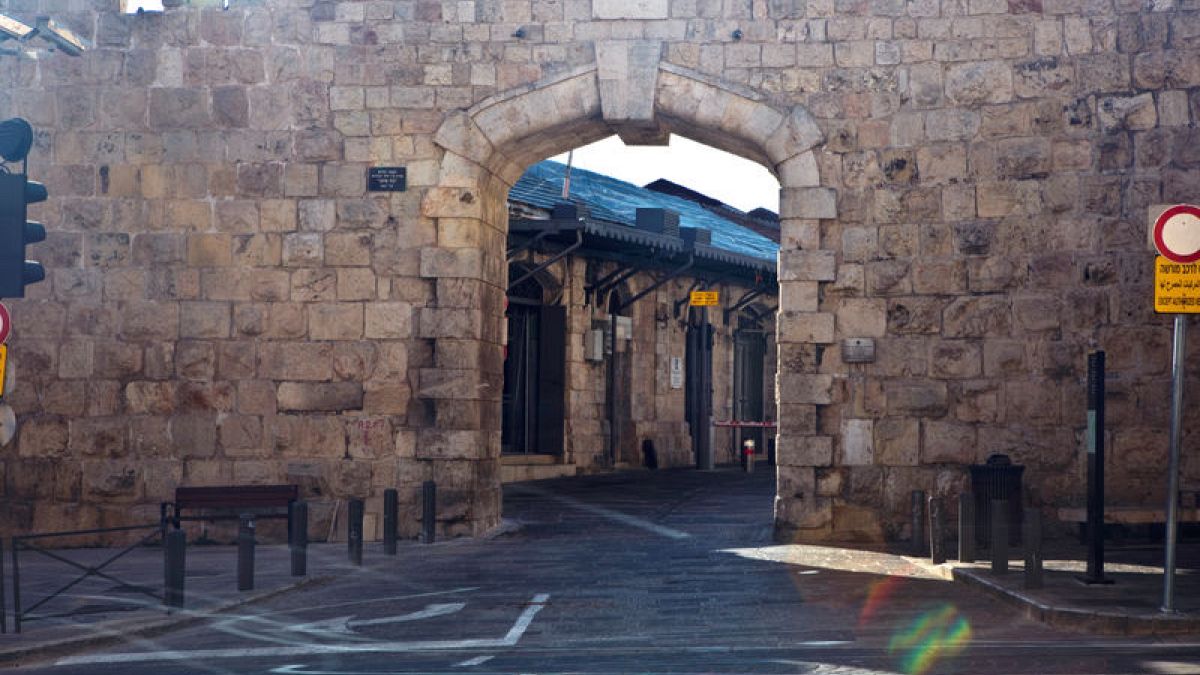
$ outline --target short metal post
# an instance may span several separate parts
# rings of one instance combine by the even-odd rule
[[[170,530],[166,535],[164,542],[164,605],[168,607],[183,607],[185,603],[186,536],[184,530]]]
[[[994,574],[1006,574],[1008,569],[1009,525],[1007,500],[991,500],[991,540],[990,544],[991,558],[991,569]]]
[[[4,565],[3,555],[4,551],[3,539],[0,539],[0,634],[7,633],[7,620],[5,594],[4,577],[3,569]]]
[[[396,489],[389,488],[384,491],[383,516],[383,546],[385,555],[397,555],[398,501],[398,494]]]
[[[239,521],[239,531],[237,539],[238,549],[237,572],[238,579],[237,583],[239,591],[253,590],[254,584],[255,548],[256,544],[255,533],[255,522],[253,516],[249,514],[241,514]]]
[[[305,576],[307,565],[308,523],[308,508],[306,502],[295,502],[292,507],[292,516],[290,526],[291,534],[290,538],[291,576]]]
[[[17,634],[21,634],[21,620],[22,612],[20,592],[20,579],[19,566],[18,543],[17,538],[12,538],[10,541],[12,561],[12,575],[13,607],[14,629]]]
[[[920,490],[914,490],[911,495],[912,521],[912,550],[911,552],[913,556],[923,556],[925,553],[925,528],[924,530],[926,497],[925,492]]]
[[[436,485],[434,481],[424,481],[422,487],[422,501],[423,505],[422,518],[422,542],[426,544],[432,544],[435,539],[436,517]]]
[[[363,536],[364,502],[360,499],[350,499],[348,507],[348,535],[347,539],[349,559],[354,565],[361,566],[363,558]]]
[[[945,537],[945,523],[944,502],[942,498],[930,497],[928,502],[929,512],[930,555],[933,564],[941,564],[946,562]]]
[[[1084,582],[1090,584],[1106,583],[1104,572],[1104,486],[1105,451],[1104,444],[1105,409],[1105,352],[1099,351],[1087,355],[1087,428],[1086,432],[1087,486],[1087,561]]]
[[[755,443],[754,439],[745,439],[742,443],[742,451],[745,473],[753,473],[755,460]]]
[[[1043,561],[1041,515],[1040,510],[1035,507],[1025,509],[1023,519],[1024,567],[1024,584],[1026,589],[1034,589],[1041,588],[1043,584]]]
[[[958,561],[964,563],[974,563],[976,559],[976,539],[974,494],[970,493],[960,493],[959,498],[958,548]]]

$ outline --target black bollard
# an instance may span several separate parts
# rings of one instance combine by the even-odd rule
[[[349,559],[355,565],[361,566],[363,557],[363,534],[364,502],[360,499],[351,499],[348,505],[348,535],[347,539]]]
[[[1041,588],[1043,584],[1043,561],[1041,515],[1040,510],[1036,508],[1025,508],[1023,516],[1023,522],[1024,564],[1024,586],[1028,589],[1034,589]]]
[[[945,548],[945,519],[943,498],[929,497],[929,508],[930,552],[932,564],[943,564],[947,558]]]
[[[976,559],[976,539],[974,495],[970,493],[962,493],[959,497],[959,521],[958,528],[959,562],[966,563],[974,563]]]
[[[924,491],[914,490],[911,496],[912,520],[912,548],[911,555],[919,557],[925,555],[925,533],[924,529],[925,517],[925,509],[926,497]]]
[[[0,539],[0,634],[7,633],[7,624],[6,605],[4,587],[4,550],[3,539]]]
[[[186,537],[185,531],[180,530],[171,530],[166,535],[164,549],[164,589],[163,604],[169,607],[183,607],[185,602]]]
[[[308,528],[308,510],[306,502],[295,502],[292,507],[292,514],[289,540],[290,544],[291,566],[291,576],[305,576],[307,564]]]
[[[424,481],[422,487],[422,500],[423,504],[422,519],[422,542],[426,544],[431,544],[435,541],[436,518],[436,484],[432,481]]]
[[[383,546],[385,555],[397,555],[398,501],[398,495],[397,490],[389,488],[384,491],[383,516]]]
[[[1087,564],[1083,581],[1088,584],[1107,584],[1104,574],[1104,471],[1105,455],[1104,440],[1105,408],[1105,352],[1097,351],[1088,355],[1087,366],[1087,437],[1086,441],[1087,463]]]
[[[237,571],[239,591],[253,590],[254,584],[255,548],[256,543],[255,536],[255,522],[253,516],[248,514],[241,514],[239,522],[239,531],[237,539],[238,549]]]
[[[1007,573],[1008,569],[1009,528],[1008,513],[1008,500],[991,500],[991,540],[990,544],[991,556],[991,568],[993,573],[998,575]]]

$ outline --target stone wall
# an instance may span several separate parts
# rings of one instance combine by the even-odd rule
[[[1192,0],[724,0],[556,0],[232,2],[229,11],[190,5],[161,14],[119,15],[112,4],[56,0],[0,0],[0,9],[21,18],[50,13],[97,44],[80,59],[0,57],[0,115],[24,115],[40,129],[31,167],[53,196],[36,210],[52,234],[37,250],[51,277],[14,306],[13,360],[21,375],[9,398],[23,425],[17,442],[3,450],[3,524],[16,530],[109,524],[144,515],[177,483],[300,480],[312,494],[343,495],[399,484],[410,507],[419,481],[437,477],[446,507],[439,520],[447,534],[478,534],[499,522],[498,404],[503,314],[505,194],[525,165],[614,132],[631,141],[654,141],[674,131],[772,167],[782,183],[781,313],[779,319],[779,532],[804,539],[903,536],[909,489],[955,494],[969,465],[999,451],[1015,457],[1050,506],[1082,497],[1083,363],[1089,348],[1110,353],[1110,491],[1114,502],[1161,501],[1164,485],[1168,321],[1151,314],[1146,206],[1194,198],[1200,12]],[[385,196],[365,193],[364,171],[371,165],[407,165],[409,191]],[[844,365],[837,344],[847,337],[874,337],[879,355],[874,364]],[[1187,479],[1200,473],[1186,437]]]

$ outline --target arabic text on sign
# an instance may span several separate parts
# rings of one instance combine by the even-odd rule
[[[1200,313],[1200,263],[1176,263],[1159,255],[1155,260],[1154,275],[1154,310],[1159,313]]]
[[[719,304],[719,292],[715,291],[691,291],[690,302],[691,306],[715,306]]]

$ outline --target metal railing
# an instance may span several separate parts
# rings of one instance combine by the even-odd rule
[[[163,524],[157,522],[152,524],[15,536],[11,538],[12,584],[14,631],[19,634],[23,623],[50,617],[34,615],[35,611],[90,577],[99,577],[162,602],[163,596],[135,584],[130,584],[103,570],[134,550],[163,537]],[[56,552],[30,542],[34,540],[83,536],[121,532],[133,532],[151,530],[145,536],[110,556],[97,565],[83,564]],[[20,554],[22,550],[36,553],[82,571],[78,576],[42,598],[26,609],[22,605],[20,578]],[[0,605],[0,617],[3,615],[3,604]],[[5,627],[4,620],[0,618],[0,626]],[[4,600],[0,592],[0,603]],[[72,612],[68,612],[62,616],[69,616]]]

